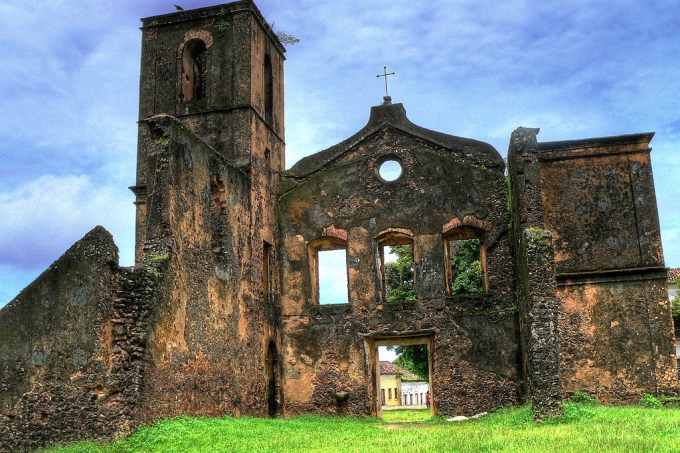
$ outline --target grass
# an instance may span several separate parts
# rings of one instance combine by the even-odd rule
[[[652,409],[637,407],[609,407],[566,404],[564,420],[534,423],[528,407],[506,409],[479,419],[458,423],[449,423],[437,416],[428,422],[404,425],[402,429],[386,429],[394,426],[392,421],[370,418],[302,416],[290,419],[222,418],[180,418],[162,421],[152,426],[140,428],[134,436],[112,444],[80,443],[50,450],[58,453],[113,452],[319,452],[525,452],[676,452],[680,451],[680,411],[672,409]],[[422,414],[400,414],[401,421],[413,421]]]
[[[432,419],[429,409],[400,409],[396,410],[382,410],[382,420],[386,423],[409,423],[430,421]]]

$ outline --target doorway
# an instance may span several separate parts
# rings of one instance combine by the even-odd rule
[[[375,377],[373,384],[372,413],[377,417],[397,421],[416,421],[428,419],[436,413],[436,399],[434,395],[432,384],[432,335],[404,336],[374,338],[366,339],[366,345],[372,372]]]
[[[279,388],[279,364],[278,355],[275,343],[272,340],[269,344],[266,357],[267,396],[268,416],[271,418],[275,418],[278,414],[280,409]]]

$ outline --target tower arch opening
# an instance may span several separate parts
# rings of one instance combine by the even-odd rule
[[[206,99],[207,77],[207,48],[205,42],[200,39],[192,39],[185,44],[182,51],[181,64],[182,73],[181,76],[181,100],[184,102],[189,102]]]

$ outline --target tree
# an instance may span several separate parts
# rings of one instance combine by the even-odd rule
[[[397,256],[397,260],[385,264],[385,279],[387,296],[386,299],[388,302],[406,300],[415,300],[413,260],[412,249],[410,245],[395,245],[390,247],[390,251]]]
[[[672,317],[676,318],[680,317],[680,296],[676,295],[671,300]]]
[[[484,293],[484,279],[481,262],[480,251],[481,241],[478,239],[468,239],[466,240],[455,241],[456,249],[455,253],[450,253],[453,255],[450,260],[453,275],[452,290],[453,294],[480,294]],[[450,248],[453,249],[453,243]]]
[[[285,45],[295,45],[299,43],[300,41],[301,40],[283,31],[277,31],[276,35],[280,42]]]
[[[283,45],[294,45],[298,44],[301,40],[289,34],[282,30],[274,32],[276,36]],[[274,31],[275,24],[273,21],[270,25],[270,28]]]
[[[424,380],[428,380],[429,376],[428,359],[428,351],[426,345],[410,345],[408,346],[391,346],[387,349],[395,351],[398,355],[394,362],[396,364],[407,370],[412,372]]]

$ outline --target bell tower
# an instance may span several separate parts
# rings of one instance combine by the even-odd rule
[[[137,212],[137,260],[141,255],[141,244],[146,234],[140,234],[146,213],[146,188],[150,181],[148,158],[153,152],[145,135],[144,121],[158,115],[171,115],[233,165],[250,175],[254,208],[275,231],[276,196],[278,192],[279,170],[285,168],[284,147],[284,84],[283,80],[284,48],[254,3],[249,0],[244,0],[215,6],[150,17],[142,19],[142,40],[137,177],[136,186],[132,188],[136,196]],[[273,236],[267,243],[274,243]]]
[[[254,3],[250,0],[231,3],[142,19],[143,42],[141,64],[140,99],[140,119],[158,114],[168,114],[176,117],[222,155],[240,166],[247,166],[254,153],[254,135],[264,133],[270,147],[284,142],[283,79],[284,49]],[[283,153],[279,165],[283,167]]]

